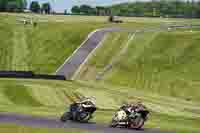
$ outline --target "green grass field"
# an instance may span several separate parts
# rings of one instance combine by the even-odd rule
[[[77,81],[72,82],[64,81],[12,79],[0,79],[0,112],[13,112],[22,114],[54,117],[58,118],[72,102],[82,96],[95,96],[97,99],[97,105],[100,109],[96,113],[94,120],[98,123],[109,123],[114,112],[122,103],[129,102],[142,101],[151,111],[151,115],[149,120],[146,124],[146,128],[159,128],[163,130],[175,131],[183,133],[199,133],[200,113],[199,72],[199,51],[200,29],[193,29],[193,31],[187,30],[180,30],[164,32],[144,33],[128,33],[124,32],[112,33],[107,34],[101,46],[95,51],[92,54],[88,60],[79,70],[74,77]],[[180,19],[120,18],[124,20],[124,24],[111,24],[107,23],[107,17],[85,16],[47,16],[30,14],[28,17],[33,17],[34,20],[39,22],[36,28],[31,25],[25,26],[16,19],[28,16],[25,14],[0,14],[0,70],[31,70],[38,73],[54,73],[57,68],[64,62],[81,43],[89,33],[97,28],[114,26],[127,27],[133,29],[142,29],[146,27],[157,27],[161,25],[193,23],[198,24],[199,20]],[[16,125],[5,124],[0,126],[0,132],[12,132],[14,131],[23,132],[40,133],[50,132],[49,129],[32,128]],[[64,129],[55,129],[50,131],[62,133]],[[70,129],[65,132],[72,132]],[[74,132],[79,132],[79,130],[75,130]]]

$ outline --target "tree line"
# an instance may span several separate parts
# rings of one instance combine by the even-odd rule
[[[51,12],[51,7],[50,3],[46,2],[48,3],[44,3],[40,6],[39,2],[37,1],[32,1],[29,8],[30,10],[31,11],[35,13],[41,13],[50,14]]]
[[[3,12],[5,11],[10,12],[21,12],[26,8],[27,4],[26,0],[0,0],[0,11]]]
[[[155,17],[179,17],[196,18],[200,18],[200,1],[194,0],[153,0],[149,1],[138,1],[126,3],[103,7],[92,7],[88,5],[86,5],[76,6],[72,7],[71,11],[73,14],[77,14],[96,15],[108,15],[127,16],[136,16]]]
[[[111,12],[110,8],[101,6],[91,7],[93,6],[82,4],[84,5],[77,6],[73,6],[71,10],[72,14],[85,15],[97,15],[101,16],[102,15],[107,15],[111,14]]]
[[[0,0],[0,12],[24,12],[25,9],[27,9],[27,1],[25,0]],[[48,3],[43,3],[41,6],[38,1],[32,1],[30,5],[29,10],[35,13],[43,13],[50,14],[51,10],[51,6],[50,3],[46,2]]]
[[[84,4],[84,5],[77,6],[73,6],[71,10],[72,14],[87,15],[96,15],[103,16],[101,15],[131,16],[135,16],[156,17],[179,17],[196,18],[200,18],[200,0],[160,0],[140,1],[139,0],[134,2],[125,3],[109,6],[99,6],[93,7],[89,5]],[[27,1],[25,0],[0,0],[0,12],[23,12],[27,7]],[[44,3],[41,5],[36,1],[32,1],[30,5],[29,10],[36,13],[44,13],[48,14],[52,12],[50,3]]]

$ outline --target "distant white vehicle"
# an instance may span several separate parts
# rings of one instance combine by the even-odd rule
[[[32,18],[24,17],[21,17],[17,18],[17,21],[24,24],[24,25],[27,24],[33,24],[33,19]]]
[[[31,10],[27,9],[26,10],[25,8],[24,13],[31,13]]]
[[[168,28],[168,31],[172,30],[170,29],[172,28]]]

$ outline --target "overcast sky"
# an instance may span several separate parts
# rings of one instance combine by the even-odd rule
[[[109,5],[118,3],[122,2],[133,1],[135,0],[27,0],[29,4],[32,1],[39,1],[41,3],[46,2],[50,2],[52,6],[53,9],[58,12],[63,12],[66,8],[69,12],[71,8],[74,5],[87,4],[95,6],[96,5]]]

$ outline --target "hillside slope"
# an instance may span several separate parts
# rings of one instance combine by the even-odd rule
[[[123,86],[127,86],[132,87],[149,92],[153,92],[159,94],[182,98],[184,99],[198,101],[200,100],[199,85],[199,72],[200,74],[199,65],[199,51],[200,47],[199,42],[200,38],[199,36],[200,32],[199,29],[193,29],[193,31],[187,30],[180,30],[165,32],[141,33],[136,34],[133,39],[127,36],[124,41],[120,41],[119,35],[120,36],[126,35],[128,33],[122,33],[118,35],[113,36],[105,41],[105,45],[99,48],[82,68],[79,73],[76,77],[76,79],[84,80],[103,83],[113,84]],[[126,48],[127,43],[129,43],[128,48]],[[115,49],[118,49],[117,54]],[[123,52],[123,54],[119,53]]]
[[[142,29],[146,27],[157,27],[161,24],[165,24],[174,23],[178,24],[189,23],[194,23],[196,24],[200,21],[196,20],[182,19],[161,19],[157,18],[153,19],[145,18],[127,18],[125,17],[119,18],[125,22],[121,24],[115,24],[107,22],[107,17],[87,16],[67,16],[47,15],[25,14],[11,14],[1,13],[0,16],[0,56],[0,70],[31,70],[37,73],[53,73],[57,70],[60,65],[64,63],[65,59],[70,56],[73,52],[85,39],[90,32],[99,28],[106,27],[127,27],[131,29]],[[35,28],[31,25],[23,25],[22,20],[25,19],[30,20],[31,18],[39,24]]]
[[[0,70],[31,70],[35,72],[44,74],[49,73],[54,73],[64,62],[81,44],[85,39],[89,33],[99,28],[115,26],[118,27],[141,27],[141,28],[150,26],[155,25],[153,22],[149,24],[141,21],[137,22],[133,22],[120,24],[113,24],[107,22],[107,17],[83,16],[66,16],[36,15],[32,14],[28,15],[24,14],[0,14],[0,43],[1,41],[0,50]],[[30,20],[32,17],[34,21],[38,22],[37,26],[29,25],[31,24],[25,25],[21,22],[24,19]]]
[[[69,23],[63,23],[49,22],[39,23],[35,28],[31,25],[23,25],[22,23],[18,22],[16,16],[10,16],[0,15],[0,38],[1,46],[0,44],[1,49],[0,56],[0,70],[32,70],[38,73],[53,73],[64,61],[81,43],[85,38],[87,34],[98,27],[101,27],[101,23],[94,24],[90,23],[83,23],[79,24]]]

